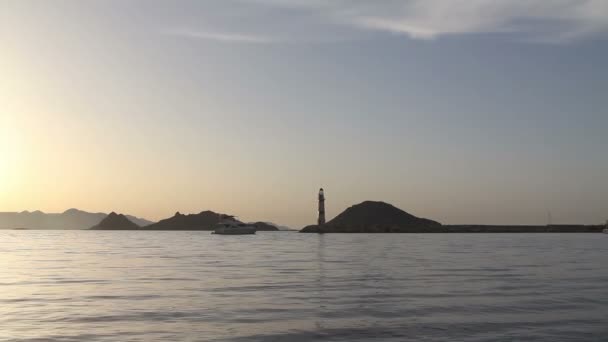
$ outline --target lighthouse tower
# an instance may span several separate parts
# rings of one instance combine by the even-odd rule
[[[318,225],[320,226],[324,225],[326,221],[325,218],[325,202],[324,191],[322,187],[319,191],[318,198]]]

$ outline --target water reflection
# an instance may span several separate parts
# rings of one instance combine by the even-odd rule
[[[173,340],[204,341],[367,341],[371,340],[394,341],[478,341],[503,339],[506,335],[511,340],[539,340],[600,341],[608,332],[608,286],[608,269],[604,262],[608,256],[608,244],[601,234],[396,235],[316,235],[289,233],[263,233],[250,237],[217,237],[204,232],[70,232],[0,231],[0,340],[15,341],[162,341]]]
[[[323,323],[325,316],[325,309],[326,305],[325,300],[325,267],[324,269],[325,261],[325,241],[326,239],[325,234],[315,234],[318,238],[317,253],[316,261],[317,259],[318,279],[317,285],[318,291],[318,310],[317,319],[315,323],[316,328],[318,333],[322,333],[325,327],[324,327]]]

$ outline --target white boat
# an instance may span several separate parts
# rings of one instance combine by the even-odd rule
[[[242,235],[255,234],[257,229],[255,226],[248,224],[243,223],[236,220],[232,217],[224,219],[222,219],[216,226],[213,233],[223,235]]]

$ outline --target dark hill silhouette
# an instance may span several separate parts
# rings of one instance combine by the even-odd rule
[[[213,230],[215,225],[219,222],[220,216],[227,217],[231,215],[220,214],[210,211],[204,211],[198,214],[191,214],[185,215],[178,212],[172,217],[141,228],[147,230]]]
[[[321,228],[323,232],[357,233],[388,233],[411,232],[439,232],[443,231],[441,224],[435,221],[414,216],[387,203],[371,201],[366,201],[350,207],[330,221]],[[303,228],[300,232],[318,232],[320,228],[316,225]]]
[[[137,230],[141,227],[129,220],[125,215],[112,212],[106,217],[97,225],[89,229],[96,230]]]

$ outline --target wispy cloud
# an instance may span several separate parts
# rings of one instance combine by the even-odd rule
[[[391,14],[379,15],[363,11],[352,16],[353,23],[365,28],[388,31],[407,35],[413,38],[426,39],[436,38],[443,35],[500,32],[517,32],[527,39],[553,41],[565,41],[595,34],[608,32],[608,1],[603,0],[441,0],[412,0],[408,1],[393,2]]]
[[[227,43],[261,44],[268,44],[278,42],[278,39],[270,37],[259,35],[239,33],[201,31],[189,29],[170,29],[162,31],[164,34],[191,38],[208,40]]]
[[[564,42],[596,35],[608,33],[608,0],[379,0],[375,1],[363,0],[306,1],[298,0],[239,0],[252,4],[293,9],[301,9],[342,25],[349,25],[357,29],[389,32],[404,35],[414,39],[432,39],[447,35],[506,32],[516,33],[526,40],[557,42]]]

